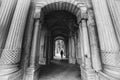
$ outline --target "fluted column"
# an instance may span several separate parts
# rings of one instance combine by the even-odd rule
[[[17,1],[19,0],[4,0],[0,1],[0,56],[5,45],[5,43],[9,30],[9,29],[11,22],[14,12],[14,11],[16,7]]]
[[[34,33],[32,43],[31,53],[30,62],[30,67],[33,67],[34,69],[35,65],[36,54],[37,42],[38,38],[36,37],[38,37],[39,25],[39,19],[35,19],[35,20]]]
[[[103,66],[103,72],[105,72],[105,73],[118,78],[120,79],[120,67],[119,69],[120,65],[120,61],[119,57],[120,53],[119,50],[120,50],[117,38],[116,37],[113,26],[110,15],[108,9],[106,2],[106,0],[92,0],[93,5],[95,13],[96,20],[97,24],[98,33],[100,42],[100,47],[102,60]]]
[[[119,28],[120,24],[120,16],[119,18],[120,14],[120,1],[118,0],[107,0],[107,3],[110,14],[113,22],[114,26],[117,36],[117,37],[119,41],[119,45],[120,43],[120,26]]]
[[[14,65],[18,63],[19,63],[21,54],[21,49],[23,36],[25,25],[26,20],[28,11],[29,10],[30,0],[19,0],[17,4],[15,12],[13,18],[10,28],[8,36],[6,42],[5,47],[2,53],[0,61],[0,65]]]
[[[100,57],[100,52],[98,46],[98,41],[97,32],[95,27],[97,26],[95,24],[93,10],[92,9],[88,9],[88,21],[87,22],[89,35],[90,45],[91,52],[92,60],[92,64],[94,65],[92,65],[95,70],[98,71],[102,69],[102,67]]]

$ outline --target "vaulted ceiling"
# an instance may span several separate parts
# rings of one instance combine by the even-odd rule
[[[43,24],[50,32],[51,30],[51,35],[55,37],[59,36],[68,37],[70,34],[70,32],[74,32],[75,28],[79,27],[77,25],[78,18],[82,17],[81,16],[81,13],[80,8],[79,8],[76,6],[72,4],[65,2],[55,2],[57,3],[53,3],[49,4],[46,6],[42,8],[42,13],[41,11],[42,16],[40,17],[43,17]]]
[[[73,29],[77,27],[74,25],[77,25],[77,20],[76,16],[71,13],[70,12],[61,10],[62,11],[59,10],[57,11],[52,11],[45,15],[44,14],[45,18],[44,16],[44,21],[43,25],[50,31],[51,31],[52,36],[65,36],[63,37],[67,36],[65,37],[69,36],[70,32],[75,30]]]

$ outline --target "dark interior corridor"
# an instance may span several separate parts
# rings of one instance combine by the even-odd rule
[[[47,11],[45,6],[42,10],[41,15],[44,14],[44,15],[41,21],[42,21],[41,30],[41,35],[43,31],[44,32],[46,36],[46,39],[41,41],[41,45],[43,48],[43,52],[40,52],[41,55],[39,56],[42,56],[46,58],[46,62],[48,62],[44,65],[42,65],[42,60],[39,59],[39,64],[41,65],[37,72],[35,76],[37,76],[35,80],[68,80],[80,80],[80,67],[77,63],[76,56],[77,58],[77,46],[78,30],[77,17],[72,13],[68,11],[62,10],[55,10]],[[55,55],[55,41],[58,40],[63,40],[64,44],[64,51],[66,58],[67,59],[54,59]],[[43,43],[46,43],[46,48]],[[45,48],[47,49],[44,49]]]

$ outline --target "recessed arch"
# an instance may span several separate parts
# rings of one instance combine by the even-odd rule
[[[41,13],[40,11],[41,17],[40,15],[41,19],[45,18],[43,17],[53,11],[66,11],[71,13],[77,17],[77,19],[78,23],[81,19],[81,11],[80,6],[82,5],[72,3],[70,2],[58,1],[56,2],[52,2],[45,5],[40,6],[41,8]]]

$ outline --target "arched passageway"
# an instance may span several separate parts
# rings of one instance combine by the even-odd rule
[[[66,47],[66,52],[68,55],[68,63],[70,64],[63,64],[66,65],[66,69],[69,65],[71,67],[70,68],[68,71],[68,73],[70,69],[73,70],[77,68],[75,65],[70,65],[71,64],[79,64],[80,68],[76,70],[75,74],[76,73],[79,74],[78,72],[79,70],[81,74],[81,78],[80,76],[79,79],[89,79],[89,74],[95,75],[94,74],[94,70],[92,70],[92,65],[90,52],[88,32],[87,25],[88,14],[87,13],[87,6],[83,3],[79,4],[75,3],[60,1],[56,2],[53,2],[46,5],[36,4],[36,6],[31,6],[29,13],[28,19],[28,23],[29,27],[26,27],[25,30],[24,36],[21,34],[23,37],[23,46],[22,44],[23,52],[27,53],[21,55],[25,57],[21,57],[21,65],[25,65],[22,67],[24,67],[23,71],[25,71],[24,78],[28,80],[28,79],[32,80],[37,79],[35,80],[40,79],[39,74],[41,71],[42,66],[44,66],[44,67],[54,63],[52,63],[54,52],[54,44],[55,40],[54,39],[60,36],[64,38],[64,40]],[[99,64],[99,57],[94,64]],[[96,56],[98,57],[99,55],[97,52]],[[86,78],[83,74],[86,74],[87,76]],[[30,16],[33,16],[34,14],[34,19]],[[100,66],[97,66],[98,70]],[[74,78],[78,80],[78,78],[79,77]],[[71,73],[74,71],[70,71]],[[27,60],[25,59],[30,58]],[[32,23],[33,27],[31,25]],[[96,40],[93,41],[96,42]],[[27,73],[26,71],[27,68]],[[30,55],[29,53],[30,51]],[[81,72],[80,70],[81,68]]]
[[[68,69],[68,68],[70,69],[63,72],[67,73],[69,72],[73,73],[71,72],[73,71],[69,71],[73,69],[76,68],[75,65],[80,63],[81,62],[77,61],[78,55],[77,49],[77,45],[76,43],[77,43],[79,27],[78,23],[78,19],[76,15],[78,11],[81,12],[78,10],[81,10],[74,5],[66,2],[55,2],[57,3],[52,3],[48,5],[47,5],[41,9],[40,15],[42,15],[41,18],[41,33],[43,29],[45,32],[46,30],[45,35],[47,36],[46,39],[41,42],[42,45],[42,42],[44,47],[45,40],[47,44],[46,44],[47,46],[43,48],[46,48],[46,51],[42,51],[44,52],[40,53],[40,56],[43,55],[43,57],[39,59],[39,64],[45,64],[47,65],[43,67],[51,66],[50,65],[57,69],[57,67],[58,67],[58,71],[59,70],[61,69],[62,72],[62,69],[62,68],[64,69]],[[55,58],[54,57],[55,40],[57,40],[58,39],[63,39],[65,43],[67,58],[65,59],[59,60]],[[64,7],[63,9],[58,8],[58,9],[53,7],[53,8],[50,7],[58,4],[58,5],[61,4],[61,5],[65,4],[69,6],[71,5],[73,9],[74,8],[76,12],[76,13],[71,11],[73,10],[66,10],[69,9],[69,7],[65,7],[67,8],[65,11]],[[43,62],[42,58],[46,59],[46,62],[45,63],[41,63]],[[78,72],[80,68],[77,70],[76,71],[76,72],[79,76],[79,73]],[[74,66],[69,64],[71,64],[75,64],[74,67],[72,67]],[[60,69],[60,67],[56,66],[57,65],[60,65],[61,67]],[[62,63],[65,65],[62,67],[61,63],[62,65]],[[47,7],[51,9],[46,9]],[[65,63],[64,62],[64,61],[66,62],[67,59],[67,63]],[[65,76],[61,73],[61,76],[62,74],[65,78]],[[76,77],[76,80],[78,80],[77,78],[79,77]],[[54,74],[58,74],[56,73],[58,72],[54,73]],[[54,65],[52,64],[57,64],[55,65]],[[60,78],[59,75],[58,78]],[[49,69],[51,70],[50,67]],[[74,72],[73,74],[75,74]],[[52,75],[51,73],[50,75]],[[39,79],[41,80],[41,78]],[[79,78],[80,80],[80,77]]]
[[[55,74],[59,72],[59,71],[65,74],[61,79],[63,80],[63,77],[66,80],[65,75],[72,80],[80,80],[78,79],[85,80],[120,80],[120,56],[119,45],[120,41],[119,34],[119,16],[118,18],[119,12],[119,2],[116,0],[0,0],[0,80],[37,80],[46,79],[47,73],[45,76],[44,73],[55,71]],[[67,59],[57,60],[54,58],[55,52],[54,54],[55,48],[55,41],[58,39],[63,39],[65,46],[65,50],[64,52]],[[57,79],[61,76],[55,75],[58,78],[51,78],[52,80]],[[71,78],[72,75],[75,78]],[[69,76],[67,73],[70,72]],[[44,75],[43,77],[39,75]]]

